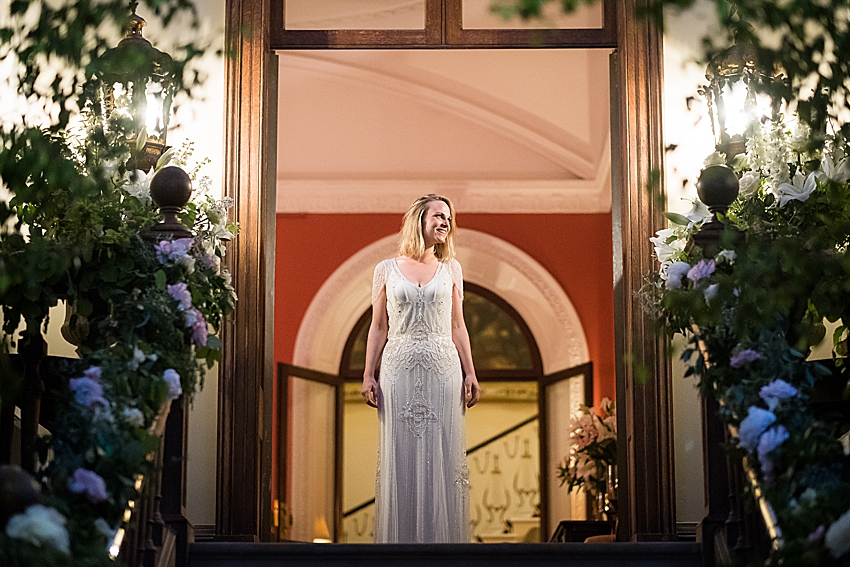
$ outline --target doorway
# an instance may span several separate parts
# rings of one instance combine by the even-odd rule
[[[232,265],[240,300],[236,316],[241,321],[226,338],[226,359],[222,367],[219,412],[223,430],[219,440],[217,530],[220,534],[269,534],[271,508],[262,487],[267,486],[271,408],[261,403],[263,391],[271,388],[272,326],[270,294],[265,292],[272,280],[268,251],[273,249],[274,232],[267,229],[276,221],[269,210],[268,167],[275,164],[267,149],[276,129],[268,120],[276,114],[275,75],[267,64],[275,59],[264,51],[263,40],[279,46],[283,3],[263,0],[228,0],[228,34],[237,41],[242,30],[253,29],[254,34],[232,44],[237,55],[228,71],[228,134],[227,187],[237,204],[235,212],[243,230]],[[667,380],[662,369],[656,377],[653,353],[662,352],[628,298],[647,268],[648,257],[624,252],[629,247],[637,250],[660,223],[660,205],[646,202],[643,192],[649,169],[660,162],[658,102],[660,97],[659,36],[648,25],[633,18],[631,2],[626,4],[615,25],[604,24],[608,33],[580,30],[571,34],[536,34],[536,44],[525,34],[508,33],[509,41],[487,43],[545,47],[561,41],[563,45],[620,45],[620,64],[612,70],[617,82],[614,123],[619,170],[614,172],[617,203],[614,208],[615,266],[614,280],[621,286],[616,303],[622,307],[614,335],[618,353],[633,352],[649,365],[653,381],[644,391],[644,398],[653,397],[663,403]],[[622,423],[631,440],[620,469],[627,493],[620,525],[626,536],[635,531],[669,531],[669,484],[656,481],[668,478],[668,444],[659,432],[664,432],[665,411],[657,403],[625,408]],[[441,3],[457,23],[460,2],[453,0],[426,0],[427,23],[441,12]],[[354,45],[340,33],[319,33],[321,45],[333,48]],[[619,359],[617,363],[618,377],[628,390],[635,381],[633,371]],[[455,43],[482,46],[479,33],[461,34],[449,39]],[[632,422],[658,423],[659,427],[633,429]],[[257,328],[255,315],[266,312],[265,324]],[[371,42],[383,34],[354,34]],[[256,445],[233,442],[245,438],[258,440]],[[232,418],[248,407],[247,419]],[[652,513],[635,516],[635,500],[639,509]],[[642,462],[644,469],[634,469],[633,462]],[[458,29],[443,29],[450,37]]]

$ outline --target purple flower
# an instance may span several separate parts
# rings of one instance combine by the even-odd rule
[[[179,302],[178,309],[182,311],[190,308],[192,304],[192,299],[191,294],[186,283],[182,282],[178,282],[178,283],[167,286],[167,290],[173,299]]]
[[[821,524],[809,535],[807,539],[809,543],[813,543],[823,538],[826,531],[825,525]]]
[[[168,387],[168,400],[173,400],[178,398],[182,393],[182,389],[179,374],[173,369],[167,369],[162,376]]]
[[[760,354],[756,351],[751,349],[745,349],[730,357],[730,366],[734,368],[740,368],[761,358]]]
[[[789,433],[783,425],[778,426],[768,429],[761,437],[758,443],[757,454],[763,473],[768,481],[773,479],[773,463],[768,454],[778,447],[789,438]]]
[[[103,388],[99,382],[93,379],[86,377],[81,378],[71,379],[69,382],[69,388],[75,395],[75,402],[81,405],[90,408],[98,404],[105,405],[109,405],[103,395]]]
[[[94,472],[83,468],[78,468],[74,473],[73,478],[68,480],[68,485],[71,492],[85,495],[91,503],[97,503],[102,502],[108,499],[108,495],[105,482],[103,478]]]
[[[91,366],[83,372],[84,376],[93,380],[98,381],[100,380],[102,373],[101,368],[96,366]]]
[[[780,379],[776,379],[760,389],[759,395],[767,404],[770,410],[773,411],[778,403],[779,400],[789,398],[797,395],[797,389],[785,381]]]
[[[205,253],[200,259],[201,264],[204,268],[212,271],[213,273],[218,274],[220,271],[220,266],[221,262],[218,256],[209,253]]]
[[[769,427],[776,421],[776,416],[771,412],[755,406],[751,406],[748,412],[748,416],[741,421],[738,432],[739,441],[739,445],[751,452],[755,450],[758,445],[760,436]]]
[[[179,261],[187,256],[194,243],[193,238],[184,238],[171,241],[167,240],[163,240],[154,246],[157,258],[162,264],[170,261]]]
[[[680,289],[682,284],[682,279],[692,267],[686,262],[680,260],[669,265],[666,270],[667,278],[665,284],[665,288],[669,290],[672,289]]]
[[[713,260],[701,260],[693,267],[688,272],[686,277],[695,283],[702,279],[711,275],[715,270],[715,261]]]
[[[202,314],[197,310],[193,308],[185,311],[185,327],[192,327],[192,342],[197,346],[206,346],[208,334],[207,331],[207,324]]]

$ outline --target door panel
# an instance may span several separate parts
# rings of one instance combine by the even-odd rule
[[[585,519],[587,512],[586,499],[583,493],[571,494],[560,483],[555,474],[555,468],[569,453],[572,442],[569,436],[570,419],[579,409],[580,404],[591,406],[593,402],[593,374],[592,361],[582,365],[554,373],[543,377],[540,382],[538,400],[541,419],[540,424],[540,447],[544,448],[540,453],[540,491],[541,534],[545,542],[561,520]]]
[[[278,439],[276,455],[277,471],[277,496],[284,503],[279,506],[278,539],[301,541],[313,541],[319,539],[338,540],[341,517],[341,436],[343,381],[339,376],[319,372],[280,363],[278,370]]]

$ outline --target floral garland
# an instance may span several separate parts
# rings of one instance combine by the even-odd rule
[[[183,394],[190,400],[207,367],[220,359],[221,342],[216,335],[225,316],[232,312],[236,298],[229,273],[221,267],[226,242],[239,230],[225,215],[232,202],[216,200],[208,194],[209,180],[204,177],[182,216],[193,228],[194,237],[146,243],[142,236],[158,216],[147,188],[153,175],[115,168],[109,178],[110,190],[76,206],[93,214],[80,239],[96,233],[77,268],[68,275],[77,312],[71,322],[88,334],[80,347],[81,359],[64,363],[57,371],[69,377],[67,398],[41,454],[51,453],[38,477],[44,500],[11,517],[0,535],[0,555],[3,565],[84,565],[111,564],[109,548],[123,522],[128,502],[138,498],[140,485],[136,480],[154,471],[148,457],[159,445],[164,408]],[[184,164],[191,151],[191,144],[159,161],[159,169],[172,160]],[[53,228],[81,222],[74,207],[53,222]],[[15,307],[4,302],[5,312],[15,314]],[[57,239],[57,246],[80,248]]]
[[[746,461],[755,474],[764,497],[771,504],[782,532],[782,545],[770,555],[770,565],[850,565],[850,458],[837,438],[846,432],[847,423],[824,423],[808,411],[808,400],[818,379],[842,370],[848,347],[850,272],[850,159],[846,142],[840,135],[830,136],[821,155],[808,153],[810,133],[805,127],[769,122],[761,126],[747,145],[747,153],[735,159],[734,168],[740,179],[740,195],[721,219],[727,226],[717,246],[688,246],[691,236],[711,217],[704,205],[697,200],[688,215],[666,214],[673,225],[651,238],[661,269],[649,275],[640,295],[646,308],[669,334],[682,333],[691,341],[681,358],[689,365],[685,375],[698,375],[701,393],[719,400],[721,417],[734,433],[729,451]],[[833,361],[808,361],[805,354],[826,336],[825,320],[833,324]],[[725,162],[726,156],[714,154],[706,160],[706,166]]]
[[[608,467],[617,465],[616,411],[614,402],[607,398],[603,398],[598,409],[581,404],[578,413],[572,415],[570,423],[570,437],[573,441],[569,453],[557,467],[557,476],[561,481],[561,485],[567,484],[568,490],[572,492],[583,488],[591,498],[605,492]]]

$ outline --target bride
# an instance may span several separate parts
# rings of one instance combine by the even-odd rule
[[[367,341],[365,369],[361,393],[366,403],[378,409],[380,436],[376,492],[375,543],[426,543],[469,542],[469,486],[465,447],[465,410],[479,402],[480,390],[473,366],[469,338],[462,312],[463,286],[461,266],[454,258],[453,235],[456,227],[453,207],[447,198],[430,194],[416,200],[404,216],[399,241],[399,257],[381,262],[375,267],[372,298],[373,314]],[[379,356],[381,360],[380,378],[375,374]]]

